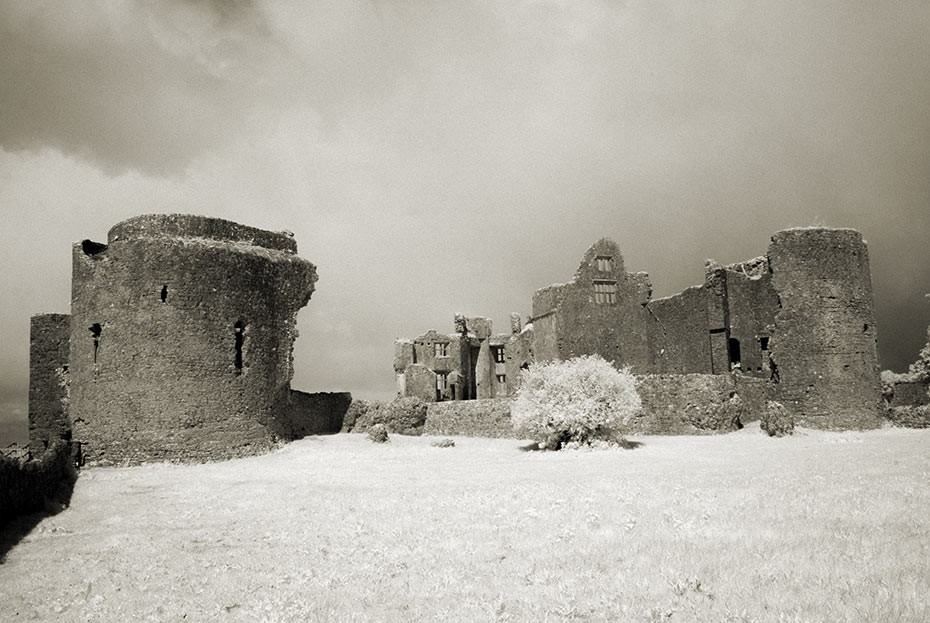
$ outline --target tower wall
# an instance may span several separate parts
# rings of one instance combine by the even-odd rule
[[[28,403],[29,445],[32,452],[40,452],[46,449],[51,441],[59,439],[70,439],[71,429],[68,410],[69,368],[68,364],[70,327],[70,316],[65,314],[43,314],[32,316],[30,324],[30,366]]]
[[[296,244],[290,235],[264,231],[217,219],[183,215],[153,215],[128,220],[110,229],[107,246],[87,241],[73,245],[72,330],[70,343],[71,413],[74,440],[81,441],[88,460],[100,462],[132,462],[167,459],[200,460],[250,454],[270,446],[278,436],[285,436],[297,311],[308,302],[317,278],[314,265],[296,256]]]
[[[879,426],[881,399],[872,290],[867,246],[856,230],[812,228],[780,231],[773,236],[768,252],[774,287],[780,301],[780,309],[775,317],[775,330],[771,340],[772,358],[776,366],[778,383],[776,396],[793,414],[800,425],[824,429],[870,428]]]

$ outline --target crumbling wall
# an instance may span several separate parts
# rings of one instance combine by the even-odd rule
[[[695,286],[673,296],[652,301],[646,305],[654,320],[649,326],[650,364],[648,371],[667,374],[712,373],[711,365],[710,341],[708,336],[707,291],[701,286]]]
[[[642,410],[623,431],[628,434],[664,435],[669,434],[713,434],[729,432],[740,428],[744,407],[742,398],[738,396],[736,385],[731,375],[688,374],[684,375],[637,375],[637,390],[642,401]]]
[[[89,462],[130,463],[163,459],[204,460],[246,455],[272,447],[278,438],[286,436],[297,311],[308,302],[317,278],[314,266],[296,255],[296,244],[290,234],[269,232],[216,219],[185,215],[153,215],[128,220],[110,229],[107,245],[84,240],[73,248],[72,323],[69,359],[73,437],[82,443]]]
[[[510,401],[505,399],[482,399],[476,400],[433,403],[428,406],[424,434],[437,436],[446,435],[500,438],[515,438],[510,416]]]
[[[291,389],[288,413],[288,424],[287,439],[299,439],[309,435],[338,433],[342,428],[344,418],[352,402],[352,395],[347,392],[330,392],[308,393]]]
[[[34,453],[42,452],[54,440],[68,440],[72,437],[68,406],[69,394],[69,369],[68,362],[71,325],[70,316],[65,314],[43,314],[32,316],[30,326],[30,366],[28,403],[29,435],[29,448]]]
[[[436,397],[437,381],[436,374],[429,369],[426,365],[417,363],[406,366],[405,381],[406,391],[405,396],[415,397],[428,402],[436,402]]]
[[[726,267],[726,285],[727,291],[729,355],[732,361],[737,358],[733,348],[738,344],[740,366],[743,374],[769,378],[770,372],[768,357],[770,341],[775,322],[775,316],[779,309],[779,302],[773,284],[767,257],[762,257]]]
[[[786,407],[799,425],[824,429],[871,428],[880,426],[881,396],[871,281],[867,248],[858,231],[847,229],[810,228],[780,231],[774,235],[768,251],[774,286],[780,300],[780,308],[775,318],[775,331],[770,342],[778,383],[776,399]]]
[[[0,454],[0,526],[19,515],[39,511],[48,510],[68,504],[76,477],[76,471],[72,462],[71,449],[68,442],[57,439],[52,439],[48,448],[41,451],[35,459],[22,461]]]

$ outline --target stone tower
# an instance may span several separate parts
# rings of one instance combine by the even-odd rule
[[[169,459],[196,460],[253,453],[271,445],[285,431],[292,373],[292,347],[296,334],[296,314],[310,299],[317,277],[314,265],[296,255],[296,243],[291,234],[270,232],[219,219],[185,215],[145,215],[119,223],[109,231],[107,245],[86,240],[73,247],[72,309],[69,369],[71,385],[70,410],[73,440],[80,441],[89,460],[110,462]]]
[[[872,290],[867,247],[859,232],[851,229],[797,228],[778,232],[773,236],[768,253],[774,284],[781,305],[776,315],[771,352],[777,375],[777,397],[793,414],[800,425],[824,429],[871,428],[880,426],[881,393]]]

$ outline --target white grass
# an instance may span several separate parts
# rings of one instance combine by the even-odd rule
[[[0,621],[569,621],[930,621],[930,431],[888,429],[866,433],[801,432],[790,438],[770,439],[755,429],[718,437],[642,437],[643,447],[626,451],[521,452],[519,441],[457,438],[454,449],[431,448],[432,438],[392,437],[391,444],[372,445],[363,434],[307,438],[270,455],[209,465],[89,469],[81,473],[70,509],[42,521],[0,564]]]

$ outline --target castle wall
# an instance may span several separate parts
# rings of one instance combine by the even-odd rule
[[[669,374],[711,373],[711,364],[710,341],[708,331],[707,299],[708,293],[703,287],[695,286],[677,295],[652,301],[646,307],[654,319],[649,325],[650,364],[648,368],[649,372]]]
[[[764,378],[769,378],[768,346],[775,323],[775,316],[779,308],[779,300],[774,288],[767,258],[763,257],[727,267],[726,274],[729,339],[738,341],[739,347],[739,359],[743,373]],[[731,342],[729,355],[732,360],[736,356]]]
[[[343,420],[352,402],[352,395],[347,392],[330,392],[308,393],[291,389],[289,398],[288,421],[289,432],[287,436],[290,439],[299,439],[309,435],[338,433],[343,425]]]
[[[85,241],[73,248],[72,329],[69,358],[72,383],[71,412],[74,439],[82,442],[87,460],[101,462],[136,462],[166,459],[204,460],[251,454],[271,446],[277,438],[287,436],[286,417],[292,373],[292,346],[296,333],[296,312],[308,302],[316,279],[315,266],[295,255],[296,245],[292,237],[219,220],[183,215],[159,215],[134,218],[111,228],[107,245]]]
[[[68,412],[69,380],[68,364],[71,317],[65,314],[43,314],[32,316],[30,326],[30,363],[28,409],[30,450],[35,453],[43,451],[51,441],[60,439],[67,440],[71,439],[71,425]]]
[[[774,234],[768,252],[774,287],[780,299],[780,309],[775,317],[775,332],[770,341],[778,379],[777,398],[803,426],[826,429],[867,428],[880,426],[881,393],[871,281],[867,248],[860,234],[853,229],[788,229]]]
[[[687,374],[683,375],[637,375],[637,390],[642,401],[642,410],[623,431],[628,434],[664,435],[669,434],[714,434],[730,432],[741,428],[744,413],[754,406],[763,392],[764,380],[743,380],[741,383],[747,396],[747,401],[740,394],[741,388],[730,374]]]

